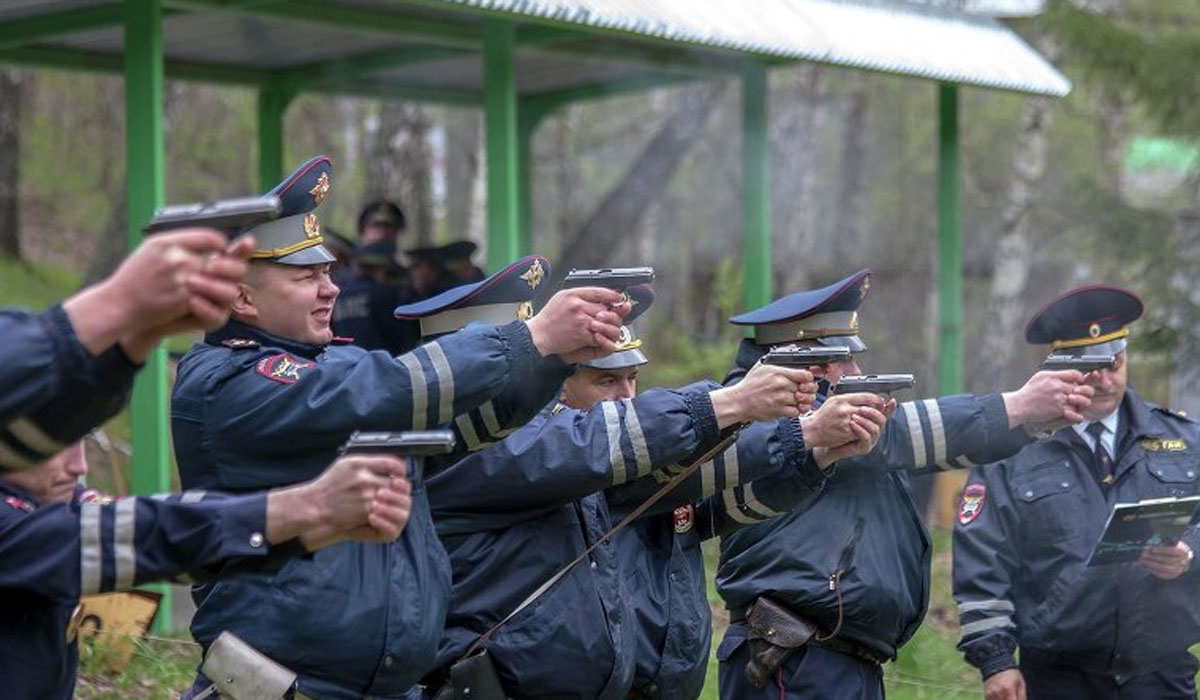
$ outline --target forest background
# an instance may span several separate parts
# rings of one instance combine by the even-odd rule
[[[961,90],[963,220],[965,235],[965,385],[970,392],[1017,388],[1035,367],[1039,352],[1023,343],[1024,322],[1059,292],[1086,283],[1115,283],[1137,291],[1148,304],[1132,338],[1132,385],[1155,402],[1200,412],[1200,294],[1195,283],[1200,260],[1200,5],[1191,0],[1049,0],[1042,15],[1010,24],[1075,82],[1071,96],[1055,101],[975,89]],[[533,139],[533,243],[561,272],[572,267],[652,264],[657,272],[655,308],[638,324],[651,360],[643,385],[673,385],[725,373],[740,335],[725,319],[741,309],[739,84],[716,81],[574,105],[545,120]],[[770,104],[774,294],[779,295],[831,282],[864,267],[873,268],[872,292],[860,314],[869,370],[913,372],[919,396],[937,395],[936,88],[932,83],[813,65],[772,70]],[[109,272],[122,255],[125,237],[124,96],[120,78],[4,67],[0,72],[0,304],[40,307]],[[329,154],[335,166],[334,190],[323,206],[323,224],[351,237],[359,206],[379,196],[397,199],[410,219],[402,248],[469,238],[486,245],[482,116],[478,110],[302,95],[286,113],[286,162],[290,168],[317,153]],[[169,81],[166,98],[168,202],[183,202],[252,193],[256,188],[255,94],[246,90]],[[953,620],[936,594],[927,636],[932,661],[912,666],[938,683],[974,684],[953,653]],[[119,493],[128,485],[127,416],[109,425],[93,448],[94,482]],[[891,681],[895,698],[917,692]]]

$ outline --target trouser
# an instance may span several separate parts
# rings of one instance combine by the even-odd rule
[[[809,645],[800,648],[791,654],[768,683],[761,689],[755,687],[745,677],[744,669],[750,657],[750,646],[746,638],[747,632],[745,622],[731,623],[717,652],[719,663],[719,687],[721,700],[884,700],[883,670],[879,664],[826,648]]]
[[[1194,680],[1198,665],[1196,658],[1185,651],[1174,661],[1155,671],[1136,676],[1120,684],[1109,674],[1089,671],[1052,656],[1022,650],[1019,664],[1026,683],[1028,700],[1069,700],[1077,698],[1085,700],[1196,700],[1197,696]]]

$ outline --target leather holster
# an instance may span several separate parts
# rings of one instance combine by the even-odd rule
[[[745,666],[745,675],[748,681],[757,688],[762,688],[794,651],[807,643],[817,630],[815,626],[786,607],[768,597],[763,596],[756,599],[747,614],[748,639],[750,646],[750,659]]]
[[[486,649],[466,658],[460,660],[450,667],[449,680],[435,695],[435,700],[506,700],[506,696],[493,662]]]

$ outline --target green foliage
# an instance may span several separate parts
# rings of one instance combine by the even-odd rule
[[[0,304],[6,307],[18,307],[37,311],[65,298],[78,286],[79,280],[76,274],[68,270],[48,264],[18,262],[4,257],[0,257]]]
[[[75,696],[76,700],[157,700],[176,697],[181,690],[190,686],[200,659],[200,650],[198,646],[184,639],[152,639],[138,642],[129,666],[121,673],[113,674],[107,670],[106,659],[111,657],[113,651],[98,645],[86,644],[81,648],[79,671]]]

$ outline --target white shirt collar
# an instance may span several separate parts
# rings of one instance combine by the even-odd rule
[[[1111,457],[1115,454],[1115,438],[1118,426],[1119,416],[1119,404],[1117,409],[1098,421],[1084,421],[1071,426],[1091,449],[1095,450],[1094,439],[1085,430],[1094,422],[1098,422],[1104,425],[1106,429],[1102,436],[1102,441]]]

